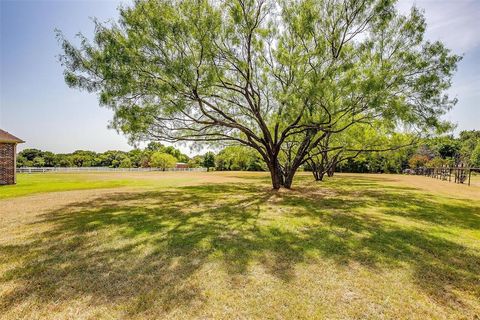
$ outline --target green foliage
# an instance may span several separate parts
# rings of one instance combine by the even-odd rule
[[[265,171],[264,164],[259,154],[253,149],[242,146],[230,146],[223,149],[216,155],[215,160],[215,164],[216,170],[221,171],[239,170],[240,171]]]
[[[428,161],[425,165],[425,166],[430,167],[440,167],[448,165],[448,161],[445,159],[441,157],[436,157]]]
[[[404,134],[390,134],[378,125],[373,127],[368,126],[364,127],[358,126],[351,130],[347,130],[338,135],[334,135],[331,140],[325,139],[319,146],[319,151],[326,141],[332,150],[331,156],[339,155],[336,170],[350,172],[373,172],[400,173],[405,169],[410,167],[408,163],[409,159],[416,155],[423,159],[422,164],[429,166],[456,165],[461,162],[467,166],[480,166],[478,159],[480,144],[480,131],[462,131],[458,137],[444,136],[420,139],[415,145],[408,145],[413,136]],[[200,155],[195,156],[185,161],[186,156],[176,149],[157,143],[148,145],[144,150],[136,149],[126,152],[113,150],[102,153],[97,153],[89,151],[76,151],[71,154],[56,154],[35,149],[26,149],[20,152],[17,157],[17,167],[32,166],[57,166],[61,167],[80,166],[131,167],[149,167],[152,154],[160,149],[164,153],[178,155],[177,162],[186,162],[190,168],[205,167],[205,157]],[[244,171],[262,171],[267,169],[261,156],[256,150],[239,145],[224,148],[214,156],[214,165],[210,162],[210,167],[215,167],[220,171],[239,170]],[[311,170],[311,166],[305,165],[306,170]],[[399,148],[394,146],[406,146]]]
[[[175,157],[167,153],[163,153],[158,151],[153,153],[150,159],[150,166],[153,167],[159,168],[165,171],[168,168],[174,168],[176,164],[177,160]]]
[[[188,162],[189,158],[188,156],[182,153],[177,149],[171,146],[165,146],[162,144],[158,142],[150,142],[146,148],[146,150],[160,152],[169,154],[173,156],[180,162]]]
[[[20,156],[24,158],[28,161],[32,161],[37,157],[42,157],[43,154],[41,150],[35,149],[24,149],[20,154]]]
[[[327,174],[331,177],[338,168],[349,171],[399,173],[409,157],[409,150],[415,139],[413,134],[390,132],[390,128],[380,121],[376,121],[371,125],[359,125],[351,127],[338,134],[326,136],[308,156],[306,170],[311,170],[316,180],[323,180],[323,175]]]
[[[414,156],[423,159],[422,163],[428,166],[455,166],[461,163],[466,166],[476,166],[474,159],[472,159],[472,155],[477,146],[480,145],[480,131],[473,130],[469,131],[462,131],[457,138],[450,135],[444,136],[439,136],[421,139],[414,145],[386,152],[361,155],[355,159],[347,161],[339,166],[341,171],[356,172],[400,172],[409,167],[408,160]]]
[[[67,154],[57,154],[56,157],[54,166],[63,167],[72,167],[73,165],[73,163],[71,159],[71,156]]]
[[[129,151],[126,155],[128,159],[130,159],[132,165],[130,166],[133,167],[141,167],[142,162],[142,158],[144,154],[145,153],[141,150],[140,149],[136,149]]]
[[[420,132],[445,131],[450,125],[441,122],[440,117],[457,102],[445,95],[460,57],[453,54],[439,42],[424,41],[425,21],[422,13],[414,7],[408,15],[402,15],[396,11],[393,1],[376,0],[316,1],[199,1],[146,0],[134,2],[133,6],[121,8],[118,22],[108,25],[97,22],[93,42],[80,35],[80,47],[75,46],[58,33],[63,52],[60,60],[65,69],[65,80],[68,86],[99,93],[100,103],[114,110],[113,127],[129,136],[132,141],[155,139],[163,141],[197,141],[209,143],[230,142],[241,143],[256,150],[271,172],[274,188],[291,186],[293,175],[322,139],[356,126],[380,121],[391,131],[401,126],[407,126]]]
[[[32,165],[32,162],[27,160],[28,159],[21,154],[19,154],[16,159],[17,163],[17,167],[28,167]]]
[[[478,166],[479,164],[473,156],[474,154],[474,150],[476,150],[480,144],[480,130],[471,130],[469,131],[461,131],[459,140],[461,144],[460,151],[460,159],[463,163],[468,164],[472,166]]]
[[[71,160],[74,166],[79,167],[90,167],[95,165],[95,159],[96,153],[91,151],[78,150],[73,152],[71,156]]]
[[[125,152],[113,150],[110,150],[96,156],[94,161],[96,165],[104,167],[108,167],[115,168],[119,167],[120,164],[127,156]]]
[[[164,146],[157,143],[150,144],[145,150],[135,149],[127,152],[116,150],[110,150],[102,153],[98,153],[91,151],[78,150],[70,154],[57,154],[47,151],[43,151],[36,149],[26,149],[20,152],[17,157],[17,167],[24,167],[32,166],[36,167],[69,167],[73,166],[78,167],[105,167],[116,168],[120,167],[124,168],[131,167],[150,167],[150,158],[154,152],[160,152],[169,154],[175,157],[177,162],[188,162],[189,158],[177,149],[171,146]]]
[[[203,160],[203,167],[206,167],[207,169],[208,172],[210,168],[215,167],[215,156],[213,152],[208,152],[204,155]]]
[[[44,159],[41,157],[38,156],[34,158],[32,162],[33,166],[38,167],[44,167],[46,163]]]
[[[197,155],[188,160],[188,167],[191,168],[198,168],[203,166],[203,161],[204,163],[203,156],[199,155]]]
[[[56,155],[53,153],[48,151],[44,151],[41,155],[38,155],[43,159],[45,168],[46,167],[54,167],[57,159],[56,160]]]
[[[131,168],[132,166],[132,161],[128,158],[124,158],[121,162],[119,166],[121,168]]]
[[[480,142],[479,142],[473,151],[470,158],[470,165],[474,167],[480,167]]]

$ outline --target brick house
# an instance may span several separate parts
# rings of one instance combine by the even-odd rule
[[[19,143],[23,143],[24,141],[12,135],[7,132],[0,129],[0,185],[16,184],[16,145]]]
[[[176,164],[175,168],[180,169],[184,169],[188,168],[188,164],[187,163],[183,163],[180,162],[176,163]]]

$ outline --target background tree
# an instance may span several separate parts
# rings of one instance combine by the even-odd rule
[[[105,167],[115,168],[119,167],[120,163],[126,158],[127,158],[127,154],[125,152],[116,150],[110,150],[105,152],[98,155],[94,158],[93,165]]]
[[[69,155],[67,154],[56,154],[55,161],[55,166],[60,167],[72,167],[73,165]]]
[[[332,177],[336,169],[342,162],[352,160],[362,155],[375,153],[377,155],[369,158],[368,164],[371,170],[380,169],[382,161],[376,161],[379,154],[396,150],[412,145],[415,141],[411,134],[393,134],[378,121],[372,125],[359,125],[351,127],[341,133],[333,135],[327,135],[309,155],[307,159],[307,163],[314,176],[315,180],[322,181],[325,174]]]
[[[469,163],[472,167],[476,167],[479,168],[480,166],[480,143],[478,143],[472,153],[470,157],[470,159]]]
[[[38,156],[33,159],[32,164],[35,167],[44,167],[45,165],[45,161],[42,157]]]
[[[239,170],[242,171],[263,171],[267,169],[263,165],[263,161],[258,153],[254,150],[250,148],[240,145],[236,145],[234,146],[229,146],[221,150],[215,157],[215,164],[216,170],[221,171]]]
[[[460,157],[459,161],[472,166],[479,166],[480,164],[476,161],[476,157],[474,157],[474,150],[476,150],[480,144],[480,130],[471,130],[469,131],[464,131],[460,132],[459,142],[460,144]]]
[[[199,168],[203,166],[203,156],[199,155],[197,155],[188,160],[188,167],[191,168]]]
[[[448,164],[448,161],[445,159],[441,157],[436,157],[426,162],[424,166],[431,167],[435,167],[433,168],[440,167],[444,166]]]
[[[72,163],[77,167],[90,167],[96,164],[94,160],[97,156],[95,152],[90,151],[78,150],[77,150],[72,153],[71,158]]]
[[[451,54],[441,43],[424,42],[425,21],[420,11],[414,8],[407,17],[396,12],[393,1],[378,0],[360,1],[355,0],[335,1],[327,0],[279,1],[262,0],[240,1],[192,1],[145,0],[120,10],[119,22],[109,25],[96,24],[93,44],[81,35],[80,47],[75,47],[59,33],[58,37],[65,53],[60,57],[65,70],[65,80],[69,86],[99,93],[100,103],[114,109],[113,127],[127,134],[132,141],[149,139],[167,141],[235,142],[251,147],[258,152],[270,171],[273,189],[290,188],[297,169],[305,163],[307,155],[329,134],[335,134],[359,123],[369,123],[379,118],[390,123],[393,127],[406,124],[421,131],[442,126],[438,118],[455,103],[445,93],[459,57]]]
[[[132,161],[127,157],[128,158],[124,158],[120,163],[119,167],[122,168],[132,168]]]
[[[153,153],[150,159],[150,166],[162,169],[164,171],[168,168],[174,168],[177,162],[177,159],[173,156],[169,154],[160,152],[159,153],[158,151]]]
[[[410,168],[415,169],[422,167],[425,167],[426,165],[430,160],[427,156],[416,154],[409,159],[409,164]]]
[[[206,167],[207,169],[208,172],[210,168],[215,167],[215,156],[213,152],[208,152],[204,155],[203,160],[203,167]]]
[[[19,157],[20,156],[24,158],[28,161],[33,161],[34,158],[43,156],[43,152],[41,151],[42,150],[29,148],[30,149],[25,149],[19,153]]]
[[[425,166],[432,167],[445,165],[450,166],[454,166],[462,163],[467,166],[475,166],[471,161],[472,152],[480,142],[476,137],[480,137],[480,131],[471,130],[473,131],[463,131],[456,137],[451,135],[443,136],[435,136],[418,140],[416,144],[402,148],[379,153],[377,152],[361,154],[354,159],[351,159],[339,164],[339,170],[346,172],[388,172],[401,173],[404,169],[409,168],[408,160],[414,156],[423,158],[422,162]],[[456,150],[453,152],[445,152],[446,148],[448,150]],[[411,168],[415,168],[414,164]]]
[[[135,149],[130,151],[127,154],[128,159],[130,159],[132,166],[136,168],[141,167],[143,151],[139,149]]]
[[[184,162],[184,163],[188,162],[189,158],[188,156],[182,153],[181,152],[181,151],[177,149],[172,146],[165,146],[162,144],[158,142],[151,142],[147,145],[146,150],[156,151],[169,154],[173,156],[180,162]]]
[[[55,154],[49,151],[46,151],[42,153],[40,157],[43,159],[45,168],[46,167],[55,167],[56,165],[56,158]]]
[[[17,163],[17,167],[27,167],[32,166],[32,163],[29,161],[28,161],[26,157],[24,157],[21,153],[19,154],[18,154],[16,159]]]

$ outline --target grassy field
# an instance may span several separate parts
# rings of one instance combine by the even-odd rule
[[[294,190],[271,191],[267,174],[263,173],[140,173],[42,174],[20,175],[16,186],[0,187],[0,319],[163,319],[172,318],[231,319],[480,319],[480,185],[465,186],[417,176],[340,174],[322,183],[315,183],[307,173],[297,176]]]

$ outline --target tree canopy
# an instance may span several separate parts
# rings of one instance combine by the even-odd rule
[[[168,168],[174,168],[176,164],[177,160],[175,157],[169,154],[158,151],[153,153],[150,159],[150,163],[152,167],[156,167],[161,169],[164,171]]]
[[[263,162],[258,153],[253,149],[240,145],[236,145],[234,146],[228,146],[220,151],[215,157],[215,162],[216,170],[223,171],[237,170],[244,171],[265,171],[265,167]]]
[[[203,166],[207,168],[207,171],[209,171],[209,167],[210,168],[215,166],[215,156],[213,152],[208,152],[204,155],[203,160]]]
[[[325,138],[339,133],[353,126],[367,125],[379,120],[390,130],[406,128],[420,132],[444,127],[439,117],[456,103],[445,93],[460,57],[453,54],[441,43],[425,41],[423,37],[426,26],[422,12],[414,7],[407,16],[397,13],[393,0],[299,0],[293,1],[245,0],[211,1],[141,0],[129,7],[121,8],[118,22],[109,24],[96,23],[93,42],[80,35],[80,43],[77,47],[58,33],[64,53],[59,57],[65,69],[65,79],[69,86],[99,93],[100,103],[114,110],[113,127],[127,134],[131,140],[196,141],[211,143],[240,143],[257,151],[270,171],[273,188],[291,187],[295,171],[305,163],[308,156]]]
[[[181,152],[177,149],[171,146],[165,146],[159,143],[151,143],[143,150],[137,148],[127,152],[118,150],[111,150],[101,153],[97,153],[93,151],[81,150],[77,150],[72,153],[64,154],[55,154],[51,152],[34,149],[26,149],[20,152],[17,157],[17,167],[28,167],[32,166],[37,167],[104,167],[116,168],[119,167],[123,168],[140,167],[151,167],[151,158],[153,153],[158,152],[168,154],[175,158],[175,162],[189,162],[189,157]]]

